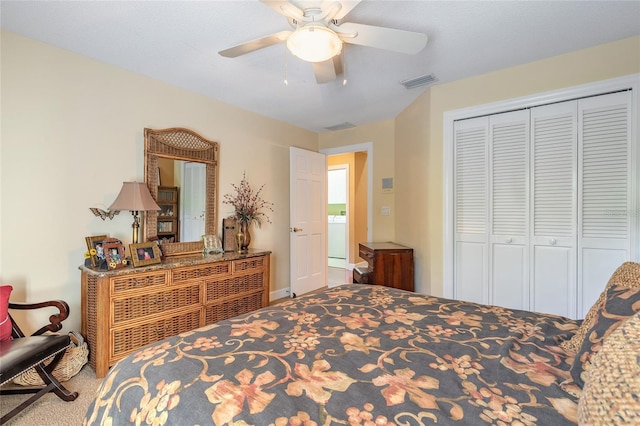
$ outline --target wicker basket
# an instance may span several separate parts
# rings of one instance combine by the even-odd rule
[[[84,342],[78,346],[70,346],[66,351],[59,363],[53,371],[53,376],[61,382],[67,381],[72,377],[76,375],[88,360],[88,350],[87,343]],[[43,386],[44,383],[36,371],[32,368],[22,373],[13,379],[13,383],[24,386]],[[52,358],[50,358],[44,363],[47,365],[51,362]]]

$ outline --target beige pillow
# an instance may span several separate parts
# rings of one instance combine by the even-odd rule
[[[586,374],[586,381],[580,398],[578,402],[578,424],[596,426],[625,425],[640,425],[640,312],[625,321],[608,336],[604,339],[602,348],[593,356],[591,368]]]
[[[628,288],[632,288],[640,286],[640,263],[630,262],[625,262],[613,273],[606,286],[594,304],[587,313],[582,323],[572,338],[559,344],[567,353],[576,354],[581,347],[587,332],[592,326],[597,314],[602,308],[606,299],[606,295],[610,287],[617,286]]]

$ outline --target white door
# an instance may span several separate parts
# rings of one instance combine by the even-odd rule
[[[531,109],[531,187],[530,202],[532,215],[530,221],[531,233],[531,267],[530,284],[531,310],[576,318],[576,266],[577,181],[577,102],[572,101],[539,107]]]
[[[489,275],[490,303],[513,309],[529,309],[529,240],[528,236],[529,150],[529,112],[524,110],[492,115],[489,122],[490,191],[489,195],[490,205],[490,262]]]
[[[454,162],[455,166],[454,177],[455,245],[454,298],[479,303],[489,303],[488,262],[488,137],[488,117],[456,121],[454,132]]]
[[[200,240],[205,231],[205,221],[206,179],[206,164],[202,163],[188,162],[184,162],[182,170],[181,207],[181,212],[180,241],[187,242]]]
[[[293,297],[327,286],[327,166],[326,155],[294,147],[290,147],[290,266],[291,296]]]
[[[577,316],[582,318],[598,297],[611,274],[624,261],[632,258],[632,246],[631,239],[634,216],[634,183],[631,171],[633,155],[631,139],[631,93],[627,91],[578,100],[578,153],[579,163],[578,228],[578,288]]]

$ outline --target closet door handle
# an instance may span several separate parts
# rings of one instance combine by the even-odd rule
[[[513,242],[513,239],[511,237],[507,237],[509,238],[505,238],[507,239],[505,240],[507,244],[509,244]]]
[[[551,238],[549,242],[550,242],[551,245],[555,245],[557,241],[555,240],[557,239]]]

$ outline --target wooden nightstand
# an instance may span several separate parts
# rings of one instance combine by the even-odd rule
[[[356,267],[353,272],[353,279],[354,283],[361,283],[381,285],[405,290],[414,291],[414,273],[413,250],[414,249],[390,242],[366,242],[359,244],[359,256],[367,261],[368,265],[367,269]]]

